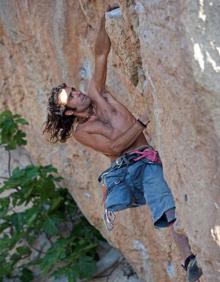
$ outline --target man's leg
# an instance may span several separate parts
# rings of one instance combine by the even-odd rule
[[[196,258],[193,254],[187,237],[183,234],[178,226],[178,222],[175,215],[175,203],[170,189],[165,179],[164,178],[162,166],[158,165],[147,165],[144,170],[143,185],[145,198],[148,205],[151,210],[151,212],[154,222],[155,227],[160,228],[169,226],[172,232],[172,236],[176,244],[179,249],[181,254],[184,261],[183,267],[187,272],[187,282],[196,282],[202,274],[202,270],[198,266]]]
[[[178,233],[174,230],[174,227],[172,223],[169,228],[176,244],[179,250],[181,255],[184,260],[189,256],[192,255],[191,247],[190,247],[188,239],[185,235]]]
[[[198,280],[202,275],[202,271],[200,267],[198,266],[196,258],[194,254],[192,253],[188,238],[183,234],[176,232],[174,228],[173,223],[169,228],[176,244],[181,254],[183,261],[183,265],[182,263],[183,268],[187,271],[187,280],[190,282],[195,282],[200,280]]]

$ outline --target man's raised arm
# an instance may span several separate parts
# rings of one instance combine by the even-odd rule
[[[108,55],[110,51],[111,43],[108,35],[105,29],[105,15],[103,15],[100,22],[100,27],[97,36],[95,44],[95,71],[92,79],[95,85],[95,86],[99,93],[103,90],[105,89],[105,85],[107,72],[107,61]]]

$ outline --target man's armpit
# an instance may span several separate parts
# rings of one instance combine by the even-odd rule
[[[88,90],[88,95],[91,99],[92,100],[99,104],[102,103],[103,96],[103,92],[105,89],[105,88],[101,91],[100,92],[96,84],[94,76],[93,76],[89,83]]]

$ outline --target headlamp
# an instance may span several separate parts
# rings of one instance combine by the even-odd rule
[[[65,89],[62,89],[61,93],[59,95],[59,100],[62,105],[66,105],[68,100],[68,95]]]

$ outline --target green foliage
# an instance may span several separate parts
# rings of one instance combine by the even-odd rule
[[[0,194],[7,191],[9,196],[0,198],[0,281],[6,278],[10,278],[19,277],[20,281],[28,282],[33,281],[33,269],[41,270],[39,279],[46,276],[56,278],[64,276],[70,281],[76,282],[78,278],[88,278],[92,276],[96,270],[96,260],[98,256],[96,250],[99,241],[103,239],[99,233],[92,227],[82,215],[73,199],[66,188],[63,188],[61,184],[63,179],[58,174],[57,169],[51,165],[43,166],[28,165],[24,168],[17,167],[12,171],[11,175],[3,184],[0,188]],[[20,130],[18,125],[28,124],[20,115],[13,115],[8,111],[0,114],[0,141],[8,151],[17,147],[15,146],[26,144],[25,138],[25,133]],[[36,241],[44,235],[47,245],[40,245],[36,250]]]
[[[19,125],[26,125],[29,123],[23,118],[17,114],[13,115],[10,111],[5,111],[1,113],[0,114],[0,143],[1,145],[5,145],[6,150],[11,150],[15,149],[17,145],[26,145],[27,141],[25,139],[26,135],[23,131],[19,129]]]

